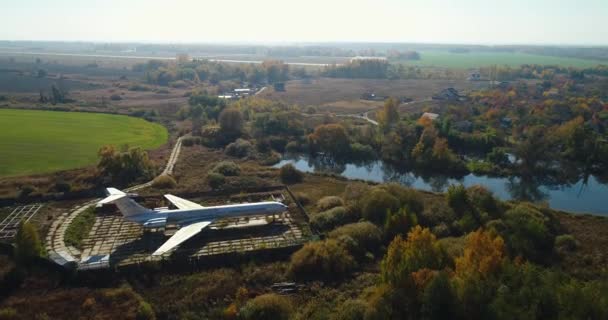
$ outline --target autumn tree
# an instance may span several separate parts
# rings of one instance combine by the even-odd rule
[[[383,129],[384,131],[388,131],[393,125],[399,121],[399,117],[398,106],[399,103],[397,99],[393,98],[390,98],[385,101],[384,106],[382,110],[378,112],[378,121]]]
[[[395,287],[408,287],[412,281],[411,277],[412,273],[424,268],[435,269],[439,269],[443,267],[445,260],[445,255],[438,242],[434,234],[427,228],[423,228],[419,226],[415,226],[407,235],[406,240],[400,236],[395,237],[389,246],[386,254],[381,264],[381,271],[383,280]]]
[[[124,184],[137,180],[153,178],[154,173],[154,167],[148,156],[147,152],[139,147],[133,148],[124,147],[119,151],[114,146],[106,145],[101,148],[98,152],[99,161],[97,167],[102,177],[106,178],[110,182]]]
[[[347,133],[344,127],[340,124],[327,124],[325,125],[321,125],[316,127],[313,133],[308,136],[308,140],[311,148],[310,150],[324,152],[339,157],[347,155],[350,145]]]
[[[499,270],[505,257],[505,251],[504,240],[499,236],[495,236],[488,232],[481,229],[471,233],[467,237],[465,248],[462,256],[455,259],[456,273],[459,277],[464,278],[472,276],[479,276],[483,278],[496,274]]]

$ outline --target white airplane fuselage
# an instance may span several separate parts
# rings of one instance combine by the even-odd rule
[[[288,209],[284,204],[277,202],[260,202],[256,203],[250,203],[231,205],[226,205],[209,207],[192,209],[183,209],[152,211],[125,217],[126,219],[140,224],[146,228],[164,228],[167,224],[186,225],[200,221],[212,221],[224,218],[237,217],[241,217],[257,215],[269,215],[283,212]]]

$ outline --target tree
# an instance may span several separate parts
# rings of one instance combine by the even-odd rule
[[[147,152],[139,147],[133,148],[124,147],[122,151],[117,151],[112,145],[105,145],[98,151],[99,161],[97,167],[100,171],[101,175],[112,182],[123,184],[129,183],[139,179],[139,180],[152,178],[154,174],[154,167],[148,156]]]
[[[15,257],[18,262],[26,264],[30,262],[35,258],[39,257],[43,255],[43,247],[39,237],[38,232],[32,223],[22,221],[19,225],[17,233],[15,239]]]
[[[381,272],[383,281],[395,287],[404,288],[410,287],[412,283],[412,273],[424,268],[437,270],[443,267],[445,259],[445,255],[435,237],[428,228],[423,228],[416,225],[407,235],[406,240],[399,235],[393,239],[388,248],[387,253],[381,263]]]
[[[385,132],[386,131],[390,130],[392,126],[398,122],[399,120],[398,104],[399,104],[398,100],[394,98],[390,98],[385,101],[383,109],[378,113],[378,121]]]
[[[429,283],[424,290],[422,296],[422,304],[421,309],[424,319],[434,320],[451,319],[455,318],[456,310],[456,304],[455,306],[456,297],[453,291],[448,275],[444,272],[439,272]]]
[[[389,98],[384,102],[384,106],[380,112],[378,112],[378,121],[381,127],[386,131],[390,130],[399,120],[399,109],[398,111],[399,102],[394,98]]]
[[[473,277],[478,276],[482,279],[496,274],[499,270],[505,257],[504,240],[499,236],[494,236],[490,233],[480,229],[468,235],[463,255],[455,259],[456,270],[456,274],[461,278]]]
[[[388,212],[384,225],[384,230],[386,240],[392,240],[395,236],[403,234],[403,235],[407,234],[412,227],[417,224],[417,219],[415,214],[409,213],[405,208],[401,208],[396,212]]]
[[[221,112],[219,116],[219,120],[220,128],[223,134],[228,135],[234,139],[242,134],[244,121],[242,112],[236,108],[226,108]]]
[[[190,110],[189,115],[191,119],[192,123],[192,134],[196,136],[202,135],[201,134],[202,119],[203,111],[203,107],[200,105],[196,105],[190,108]]]
[[[398,199],[385,190],[376,188],[362,198],[361,211],[362,217],[381,226],[386,220],[387,212],[395,212],[400,208],[400,203]]]
[[[311,150],[325,152],[337,157],[346,156],[349,150],[350,142],[346,130],[341,124],[327,124],[325,125],[321,125],[316,127],[313,133],[308,136],[309,143],[311,147]]]

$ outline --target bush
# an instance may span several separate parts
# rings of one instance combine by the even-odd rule
[[[555,238],[555,248],[560,252],[565,252],[572,251],[576,250],[578,246],[578,242],[572,235],[568,234],[562,234],[564,235],[560,235]]]
[[[500,213],[498,203],[496,199],[494,198],[493,193],[484,187],[482,186],[477,185],[470,187],[467,191],[471,204],[487,214],[493,218],[499,218],[501,214]]]
[[[470,206],[470,201],[466,190],[463,185],[450,185],[446,194],[446,199],[449,206],[460,216],[464,214],[465,212],[469,210]]]
[[[312,200],[311,199],[308,195],[308,194],[301,192],[296,192],[294,195],[296,200],[302,205],[304,206],[310,204]]]
[[[55,183],[54,189],[58,192],[66,193],[71,191],[71,186],[68,182],[60,180]]]
[[[110,99],[113,101],[118,101],[122,100],[122,99],[121,95],[117,94],[114,94],[110,96]]]
[[[303,179],[303,173],[298,170],[291,164],[287,164],[280,168],[280,177],[281,181],[285,184],[292,184],[301,182]]]
[[[297,279],[315,279],[336,280],[346,276],[355,268],[355,262],[353,257],[336,240],[331,239],[323,241],[311,242],[306,244],[299,250],[294,253],[291,257],[289,268],[289,273]]]
[[[506,231],[502,234],[510,251],[514,255],[521,255],[525,258],[537,263],[546,262],[553,251],[553,247],[555,239],[549,224],[549,218],[533,206],[529,204],[522,203],[509,210],[505,214],[504,220],[506,227]]]
[[[335,313],[331,316],[330,320],[363,320],[364,316],[367,306],[365,302],[361,300],[357,299],[348,299],[337,308]]]
[[[156,319],[156,317],[153,309],[150,304],[144,301],[141,301],[138,307],[136,315],[136,320],[152,320]]]
[[[246,320],[288,320],[293,310],[293,308],[290,300],[286,297],[270,293],[272,294],[265,294],[258,296],[253,299],[248,301],[244,307],[240,311],[240,316]]]
[[[332,239],[339,239],[343,237],[350,237],[356,242],[357,248],[349,248],[352,254],[358,257],[362,256],[367,252],[376,252],[382,241],[382,233],[381,229],[372,223],[368,222],[358,222],[344,225],[335,229],[328,234],[328,237]]]
[[[0,310],[0,320],[10,320],[17,319],[17,316],[18,314],[16,310],[12,308],[3,308],[1,309]]]
[[[42,244],[40,240],[38,232],[32,223],[22,221],[19,225],[17,233],[15,237],[15,257],[18,262],[26,264],[30,262],[35,258],[43,256],[44,250]]]
[[[429,227],[436,226],[443,223],[449,225],[450,225],[456,220],[456,216],[452,208],[448,206],[446,202],[442,201],[434,201],[426,206],[424,210],[420,216],[420,223],[424,225]]]
[[[386,219],[387,212],[392,211],[397,211],[400,206],[399,200],[387,192],[386,190],[376,188],[363,197],[361,211],[362,217],[379,225],[383,224]]]
[[[190,147],[200,143],[201,142],[199,137],[188,137],[182,139],[182,145],[186,147]]]
[[[152,187],[159,189],[171,189],[176,187],[177,183],[174,178],[169,175],[165,174],[164,174],[157,177],[153,180]]]
[[[349,217],[347,209],[341,206],[340,207],[336,207],[313,215],[310,221],[312,227],[318,230],[325,231],[333,229],[337,226],[344,224],[351,221]]]
[[[269,143],[272,149],[273,149],[281,153],[284,152],[287,144],[287,140],[286,139],[282,137],[273,136],[269,138]]]
[[[23,199],[27,197],[31,194],[35,192],[37,190],[34,186],[30,185],[24,185],[22,186],[21,186],[18,194],[18,198]]]
[[[408,188],[396,183],[389,183],[380,186],[380,188],[386,190],[390,194],[397,198],[400,202],[400,206],[406,209],[410,212],[415,214],[419,214],[423,211],[424,207],[421,195],[418,191]]]
[[[228,144],[228,145],[225,149],[225,153],[230,156],[241,158],[246,157],[250,155],[253,149],[253,145],[248,141],[243,139],[238,138],[235,142]]]
[[[327,196],[320,199],[317,203],[317,208],[322,211],[330,209],[336,207],[341,206],[345,205],[344,204],[343,200],[339,197],[335,196]]]
[[[212,172],[207,175],[207,184],[213,189],[218,189],[225,183],[225,179],[224,175],[214,172]]]
[[[212,171],[215,172],[219,173],[225,176],[237,176],[239,175],[241,170],[239,166],[235,163],[231,161],[222,161],[215,165],[215,166]]]

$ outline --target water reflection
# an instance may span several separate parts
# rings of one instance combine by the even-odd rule
[[[608,214],[608,208],[604,199],[608,199],[608,187],[605,183],[606,177],[601,178],[587,174],[582,176],[571,168],[558,171],[539,177],[530,176],[521,178],[514,177],[506,178],[483,176],[477,176],[473,174],[457,177],[433,174],[432,172],[415,172],[408,168],[400,168],[377,160],[357,162],[338,161],[328,157],[310,157],[302,155],[286,155],[282,161],[274,167],[280,167],[290,162],[299,170],[309,172],[320,172],[337,174],[352,179],[358,179],[377,182],[396,182],[413,188],[438,192],[444,192],[449,185],[461,183],[468,187],[474,185],[482,185],[493,191],[496,196],[504,200],[515,199],[536,202],[548,202],[551,207],[569,211]]]

